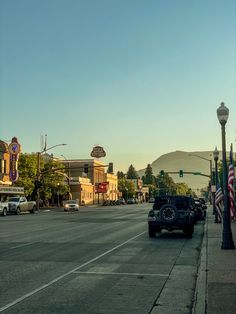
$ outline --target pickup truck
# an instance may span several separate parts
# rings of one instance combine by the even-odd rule
[[[8,203],[6,202],[0,202],[0,215],[5,216],[7,215],[8,209]]]
[[[35,213],[36,209],[36,202],[34,201],[27,201],[26,197],[22,197],[22,196],[20,197],[9,197],[8,200],[8,212],[11,213],[18,215],[22,212],[26,212],[28,211],[31,213]]]

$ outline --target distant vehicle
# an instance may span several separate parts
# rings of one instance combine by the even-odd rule
[[[0,202],[0,215],[5,216],[7,215],[8,209],[8,203],[6,202]]]
[[[125,205],[126,203],[124,198],[120,198],[116,201],[117,205]]]
[[[187,238],[191,238],[194,231],[194,203],[193,198],[185,196],[181,196],[177,195],[175,196],[169,195],[164,196],[160,196],[156,197],[153,205],[153,209],[149,211],[148,218],[148,229],[149,237],[154,238],[156,233],[160,233],[164,229],[170,231],[177,230],[181,230],[185,233]]]
[[[150,197],[148,202],[150,203],[154,203],[155,199],[154,197]]]
[[[17,215],[21,214],[21,212],[26,212],[35,213],[36,209],[36,202],[34,201],[27,201],[26,197],[20,196],[22,197],[9,197],[7,201],[8,203],[8,211],[9,213],[13,213]]]
[[[69,210],[75,211],[79,211],[79,205],[77,201],[75,200],[67,200],[69,201],[65,201],[64,204],[64,211],[71,211]]]
[[[207,207],[205,203],[203,203],[202,199],[196,198],[194,198],[195,209],[196,213],[197,220],[204,220],[206,216],[206,211]]]
[[[127,200],[127,204],[135,204],[136,202],[135,198],[128,198]]]

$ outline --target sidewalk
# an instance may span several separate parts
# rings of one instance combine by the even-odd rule
[[[198,274],[197,284],[195,298],[195,304],[194,313],[197,314],[229,314],[236,313],[236,249],[232,250],[225,250],[221,249],[222,237],[222,224],[215,224],[211,208],[208,211],[208,216],[205,225],[205,230],[201,254],[201,261]],[[234,243],[236,246],[236,221],[231,223],[231,227]]]

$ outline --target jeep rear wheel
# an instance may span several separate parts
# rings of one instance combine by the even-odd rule
[[[163,222],[167,223],[171,223],[175,222],[178,217],[178,212],[177,208],[174,205],[168,204],[164,205],[160,208],[160,217]]]

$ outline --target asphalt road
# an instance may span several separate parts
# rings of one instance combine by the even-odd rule
[[[43,211],[34,215],[30,214],[14,215],[0,218],[0,312],[9,313],[92,313],[120,313],[136,314],[153,313],[191,313],[193,302],[196,278],[203,233],[203,222],[197,222],[193,239],[186,239],[183,233],[179,231],[170,233],[164,231],[153,239],[149,239],[147,231],[147,213],[153,204],[131,205],[95,208],[81,208],[80,212],[65,213],[61,210]]]

